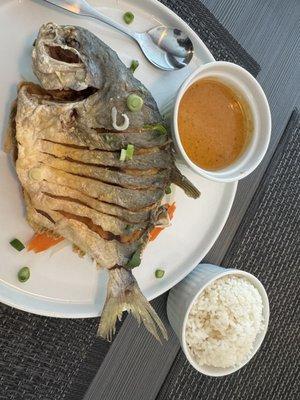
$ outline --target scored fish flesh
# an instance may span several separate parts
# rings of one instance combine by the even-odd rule
[[[16,170],[23,189],[28,221],[36,232],[46,231],[50,235],[61,236],[70,241],[82,252],[91,256],[96,262],[98,267],[109,269],[109,278],[106,302],[103,309],[98,334],[109,339],[115,331],[116,319],[121,317],[123,310],[131,312],[156,338],[167,337],[166,330],[151,306],[142,294],[132,273],[132,269],[140,264],[141,254],[148,241],[150,231],[166,217],[166,208],[162,201],[166,188],[173,182],[182,188],[189,196],[197,198],[200,192],[179,172],[174,163],[174,153],[172,141],[152,95],[120,60],[114,51],[86,29],[74,26],[60,26],[49,22],[41,27],[32,52],[33,70],[42,85],[26,82],[20,83],[11,127],[16,153]],[[127,97],[132,94],[137,95],[144,101],[139,111],[130,111],[127,104]],[[125,159],[119,156],[130,144],[134,154]]]

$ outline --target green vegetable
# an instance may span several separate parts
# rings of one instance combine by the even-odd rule
[[[119,160],[124,162],[126,160],[127,150],[125,149],[121,149],[120,157]]]
[[[128,262],[126,266],[127,268],[132,269],[139,266],[141,262],[141,255],[142,247],[140,246],[133,254],[131,258]]]
[[[123,19],[126,24],[131,24],[133,22],[134,18],[134,14],[131,12],[130,11],[126,12],[123,16]]]
[[[29,279],[30,275],[30,269],[27,267],[23,267],[19,270],[18,275],[18,280],[23,283],[27,281]]]
[[[129,110],[133,112],[137,112],[140,111],[143,106],[143,99],[139,96],[135,94],[130,94],[127,98],[127,106]]]
[[[163,277],[165,273],[165,271],[161,269],[156,269],[155,273],[155,277],[159,279]]]
[[[139,61],[137,60],[132,60],[130,67],[130,69],[132,72],[133,73],[134,73],[136,69],[137,69],[139,65]]]
[[[132,160],[134,151],[134,145],[130,144],[128,144],[127,147],[126,153],[126,157],[128,160]]]
[[[171,186],[167,186],[169,187],[166,187],[165,192],[165,194],[169,195],[167,194],[171,194],[172,191]]]
[[[126,149],[122,149],[121,152],[120,157],[120,161],[132,160],[134,152],[134,145],[130,144],[128,144]]]
[[[163,135],[168,134],[167,128],[162,124],[158,124],[154,125],[144,125],[144,129],[149,130],[151,129],[152,130],[156,132],[160,135]]]
[[[14,238],[16,239],[14,239],[9,242],[11,246],[15,248],[16,250],[20,252],[21,251],[25,248],[24,244],[18,239]]]

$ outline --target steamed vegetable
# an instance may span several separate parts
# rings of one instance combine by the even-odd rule
[[[155,277],[159,279],[160,279],[164,276],[165,272],[164,270],[160,269],[156,269],[155,273]]]
[[[29,251],[33,250],[36,254],[37,253],[44,251],[54,246],[64,240],[64,238],[62,237],[53,237],[46,233],[38,233],[33,236],[33,237],[27,245],[27,250]]]
[[[132,60],[130,67],[130,69],[132,72],[133,73],[134,73],[136,69],[137,69],[139,65],[139,61],[137,60]]]
[[[134,14],[131,12],[130,11],[126,12],[123,16],[123,19],[126,24],[131,24],[133,22],[134,18]]]
[[[132,144],[128,144],[126,149],[121,149],[120,158],[118,159],[123,162],[127,160],[132,160],[134,152],[134,146]]]
[[[18,280],[23,283],[27,281],[29,279],[30,275],[30,269],[27,267],[23,267],[19,270],[18,275]]]
[[[160,124],[148,125],[150,124],[144,125],[144,127],[143,128],[148,130],[149,129],[153,130],[154,131],[159,135],[166,135],[168,133],[167,129],[163,124],[159,123]]]
[[[137,112],[141,110],[143,106],[143,99],[138,95],[134,94],[130,94],[127,98],[127,106],[129,110],[133,112]]]
[[[18,239],[16,238],[14,239],[9,242],[11,246],[15,249],[20,252],[21,251],[25,248],[24,244]]]
[[[165,194],[168,194],[166,195],[171,194],[172,190],[171,191],[171,186],[167,186],[165,190]]]

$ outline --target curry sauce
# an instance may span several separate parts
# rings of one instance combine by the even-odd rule
[[[178,126],[181,141],[186,153],[193,163],[204,169],[211,170],[216,170],[224,168],[230,165],[241,155],[249,138],[251,122],[249,116],[249,112],[245,103],[235,91],[228,86],[217,79],[209,78],[205,78],[199,80],[190,86],[182,97],[179,107]]]

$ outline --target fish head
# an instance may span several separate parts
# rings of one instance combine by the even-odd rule
[[[89,82],[87,70],[83,56],[80,51],[81,44],[78,38],[78,32],[75,26],[60,26],[54,23],[50,22],[41,27],[33,48],[32,54],[33,70],[35,74],[40,81],[44,89],[49,90],[60,90],[64,89],[83,90],[89,86]]]

